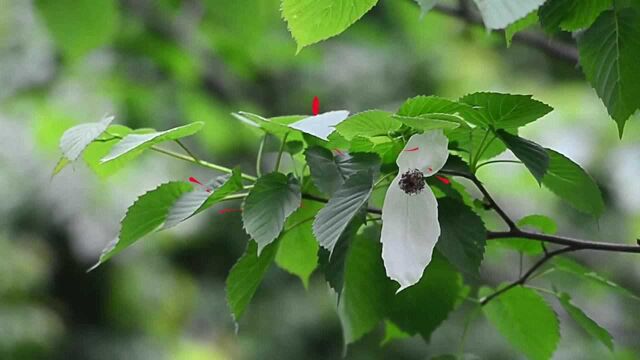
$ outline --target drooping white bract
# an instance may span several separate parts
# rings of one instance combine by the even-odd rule
[[[387,190],[382,211],[382,224],[381,241],[383,246],[382,255],[387,275],[400,284],[400,291],[418,282],[431,259],[433,251],[440,234],[437,201],[429,186],[421,182],[422,187],[417,187],[413,193],[408,193],[406,184],[416,178],[410,175],[418,174],[417,179],[423,181],[422,176],[427,177],[433,175],[443,167],[448,157],[448,140],[440,129],[412,136],[399,156],[396,161],[400,171]],[[415,170],[421,171],[421,175]]]
[[[335,131],[335,127],[349,117],[349,112],[344,110],[340,110],[338,111],[332,111],[308,117],[298,121],[289,125],[289,127],[293,128],[317,137],[328,142],[328,136]]]

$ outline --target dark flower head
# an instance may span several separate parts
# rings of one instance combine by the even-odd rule
[[[411,169],[402,174],[399,182],[399,186],[406,194],[413,195],[420,193],[425,187],[425,179],[424,175],[420,170],[416,169]]]

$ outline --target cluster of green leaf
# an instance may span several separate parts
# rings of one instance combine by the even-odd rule
[[[504,30],[508,46],[516,33],[538,23],[550,36],[560,32],[573,32],[578,40],[579,62],[586,77],[605,105],[610,115],[616,121],[621,137],[626,122],[640,107],[640,41],[640,4],[636,1],[590,0],[473,0],[488,30]],[[298,51],[307,46],[339,34],[363,16],[377,4],[378,0],[330,0],[326,1],[302,0],[282,0],[282,13],[298,46]],[[439,0],[416,0],[424,13],[432,10]]]
[[[227,279],[227,300],[234,319],[239,321],[272,263],[299,277],[306,287],[312,273],[320,272],[338,295],[337,309],[343,328],[345,344],[353,343],[383,323],[387,327],[384,342],[417,334],[428,340],[435,329],[466,299],[477,308],[489,294],[501,289],[477,288],[488,232],[481,217],[486,210],[485,199],[474,199],[451,176],[472,176],[478,168],[500,162],[492,159],[508,150],[525,166],[536,180],[578,210],[598,217],[605,207],[601,194],[593,179],[577,164],[566,157],[518,135],[519,128],[544,116],[553,109],[530,96],[481,92],[464,96],[456,101],[434,96],[420,96],[409,99],[394,113],[380,110],[367,111],[348,116],[346,111],[335,111],[309,117],[291,116],[268,118],[242,112],[233,115],[244,124],[259,129],[263,136],[281,143],[275,166],[263,175],[262,146],[257,158],[258,177],[196,158],[179,140],[200,130],[203,124],[195,123],[164,131],[148,129],[134,130],[111,124],[112,117],[70,128],[61,138],[62,165],[82,157],[96,172],[114,171],[144,152],[149,150],[227,174],[197,184],[181,181],[166,182],[139,197],[123,217],[119,234],[104,251],[96,267],[145,236],[173,226],[221,202],[242,199],[242,226],[250,238],[244,254],[232,268]],[[396,159],[411,135],[441,129],[449,140],[450,158],[439,174],[448,178],[428,180],[438,198],[441,233],[433,259],[417,284],[397,293],[398,285],[386,277],[381,255],[379,197],[371,195],[386,191],[392,178],[398,171]],[[532,359],[548,359],[553,354],[560,336],[557,316],[538,291],[556,295],[570,316],[590,334],[610,348],[612,343],[610,335],[572,303],[568,295],[547,289],[536,290],[517,285],[482,307],[486,316],[515,347]],[[567,258],[553,267],[591,280],[598,279],[607,286],[620,288]],[[531,239],[502,239],[501,244],[535,257],[547,249]],[[543,216],[533,215],[519,220],[518,226],[531,226],[545,233],[555,233],[554,221]],[[173,152],[165,147],[170,142],[176,142],[186,153]],[[285,156],[292,160],[291,171],[284,171],[280,160]],[[532,342],[531,334],[540,334]]]

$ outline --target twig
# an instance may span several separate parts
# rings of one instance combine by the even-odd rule
[[[286,141],[289,134],[289,132],[287,132],[283,137],[282,141],[277,157],[275,166],[275,170],[276,172],[280,170],[279,169],[283,152],[286,145]]]
[[[267,138],[267,134],[265,134],[262,139],[260,143],[257,155],[256,164],[256,171],[257,177],[261,177],[261,166],[263,153]]]
[[[631,253],[640,253],[640,245],[630,245],[591,241],[562,236],[541,234],[519,230],[511,230],[513,231],[497,232],[487,232],[487,239],[515,238],[522,238],[541,241],[549,243],[574,247],[577,250],[594,250],[618,252]]]
[[[199,157],[196,157],[194,153],[190,151],[190,149],[183,144],[179,139],[176,139],[175,142],[190,156],[197,162],[199,163],[200,162],[198,158]]]

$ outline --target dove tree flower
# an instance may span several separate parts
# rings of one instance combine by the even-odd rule
[[[438,220],[438,206],[434,194],[426,183],[426,178],[434,174],[443,167],[448,157],[448,140],[440,129],[412,136],[396,160],[400,171],[387,190],[382,211],[382,226],[381,241],[383,246],[382,255],[387,275],[400,284],[400,291],[418,282],[422,276],[424,270],[431,260],[433,251],[440,234],[440,228]]]

